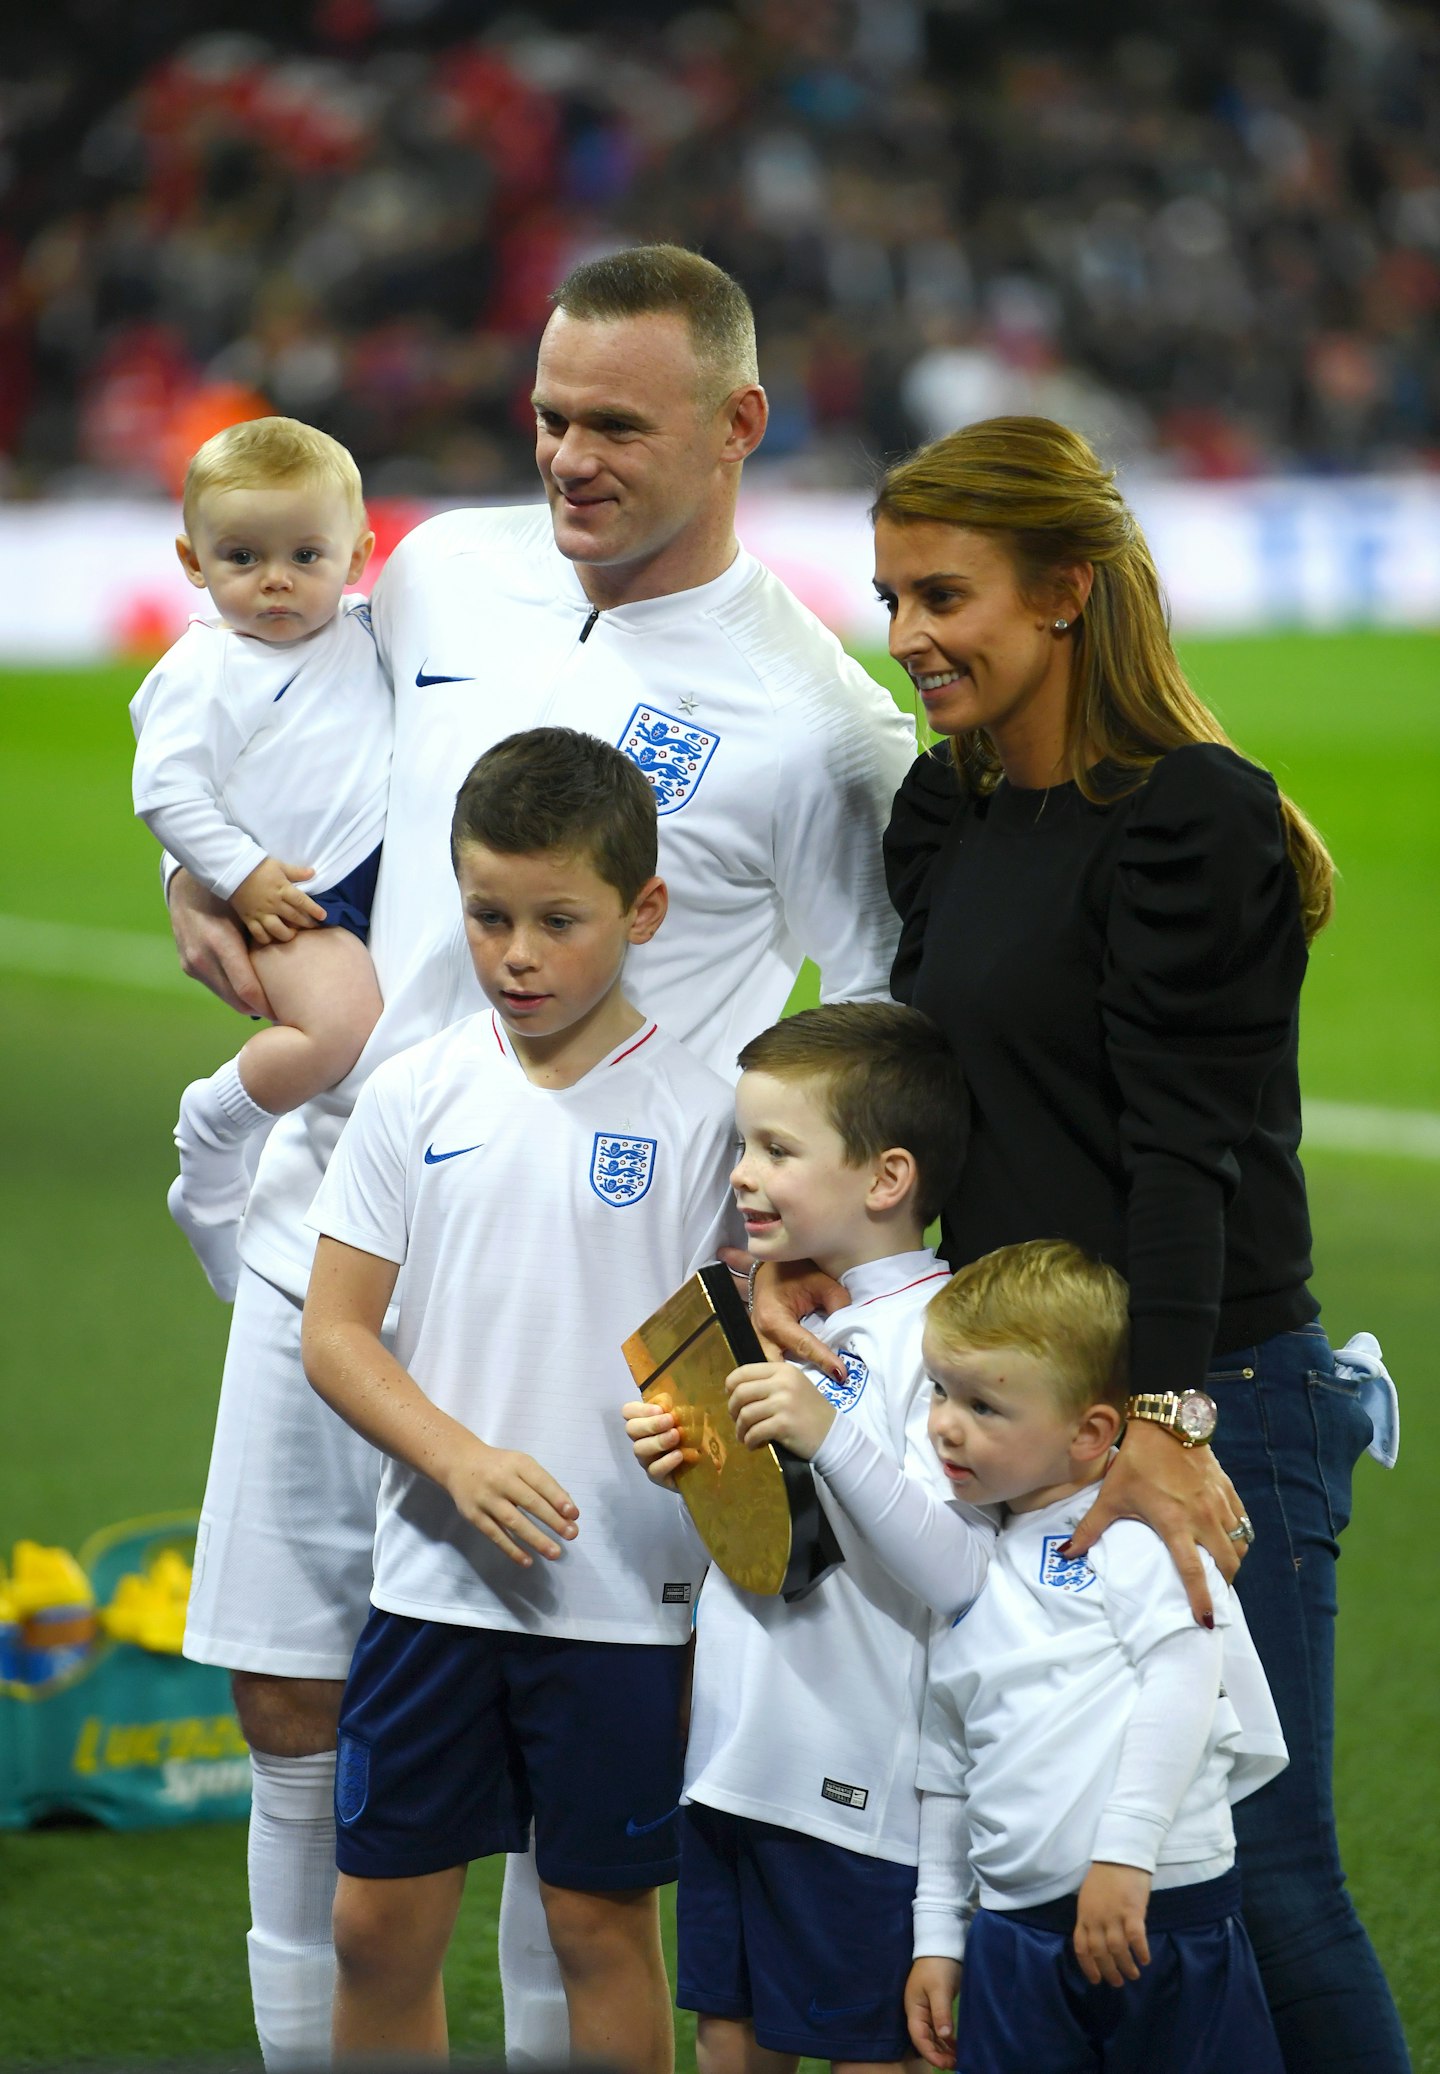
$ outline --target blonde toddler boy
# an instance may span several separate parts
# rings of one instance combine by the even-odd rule
[[[912,2044],[930,2064],[972,2074],[1080,2067],[1116,2074],[1281,2074],[1281,2062],[1253,1954],[1241,1922],[1230,1804],[1271,1779],[1287,1762],[1280,1726],[1237,1601],[1202,1550],[1216,1627],[1198,1627],[1166,1546],[1140,1521],[1118,1520],[1083,1558],[1064,1550],[1094,1496],[1121,1428],[1127,1384],[1127,1290],[1119,1275],[1062,1241],[1003,1247],[957,1273],[929,1305],[923,1351],[932,1386],[929,1433],[951,1490],[973,1503],[1003,1507],[1003,1525],[985,1587],[966,1615],[932,1640],[920,1754],[920,1873],[914,1911],[915,1958],[906,1997]]]

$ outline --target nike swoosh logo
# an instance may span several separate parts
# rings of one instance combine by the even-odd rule
[[[638,1837],[654,1832],[672,1820],[678,1812],[678,1807],[668,1811],[656,1820],[637,1824],[633,1817],[626,1820],[626,1836],[633,1838]]]
[[[474,681],[473,676],[460,676],[445,674],[427,674],[423,668],[416,673],[415,682],[418,689],[444,683]]]
[[[278,703],[293,685],[298,678],[298,672],[297,676],[293,676],[282,688],[275,696],[273,702]]]
[[[438,1164],[481,1148],[484,1141],[480,1141],[475,1145],[438,1153],[434,1150],[433,1143],[426,1148],[423,1156],[425,1164]]]
[[[874,2004],[870,2002],[859,2004],[822,2008],[812,1995],[807,2012],[808,2019],[812,2021],[822,2021],[866,2013],[874,2008]]]

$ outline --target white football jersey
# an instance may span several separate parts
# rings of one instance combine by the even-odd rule
[[[245,1262],[281,1286],[303,1294],[312,1250],[302,1220],[356,1090],[378,1062],[483,1006],[468,955],[447,844],[454,795],[477,756],[509,734],[545,723],[580,728],[621,746],[650,778],[659,808],[660,871],[670,889],[670,914],[653,942],[630,952],[627,996],[732,1081],[738,1048],[780,1015],[803,954],[819,962],[826,999],[885,998],[898,925],[884,887],[879,843],[894,793],[914,754],[913,727],[781,582],[745,551],[710,585],[593,614],[573,566],[555,550],[547,508],[453,512],[423,523],[400,544],[375,588],[374,631],[395,688],[396,743],[386,836],[370,942],[386,1007],[350,1079],[277,1125],[266,1146],[240,1245]]]
[[[276,646],[236,632],[220,621],[196,620],[147,677],[129,707],[137,741],[133,779],[134,807],[163,845],[218,897],[226,900],[267,855],[287,864],[314,867],[306,891],[323,892],[364,861],[383,839],[395,711],[362,598],[350,597],[333,620],[300,641]]]
[[[1037,1903],[1077,1891],[1090,1868],[1139,1684],[1136,1664],[1159,1641],[1191,1630],[1194,1620],[1178,1573],[1159,1537],[1138,1521],[1117,1520],[1084,1558],[1065,1558],[1059,1551],[1096,1496],[1090,1488],[1035,1512],[1010,1514],[1003,1525],[985,1585],[969,1611],[932,1639],[918,1776],[923,1791],[964,1796],[970,1865],[983,1906],[1005,1908]],[[1287,1758],[1279,1721],[1238,1601],[1202,1550],[1217,1626],[1223,1630],[1222,1687],[1200,1765],[1159,1848],[1155,1885],[1166,1885],[1166,1868],[1223,1868],[1235,1849],[1230,1806],[1283,1769]]]
[[[918,1814],[915,1772],[929,1612],[884,1569],[845,1511],[817,1476],[817,1486],[846,1562],[797,1603],[747,1594],[714,1568],[706,1578],[697,1613],[697,1647],[684,1797],[900,1863],[916,1863]],[[843,1386],[813,1370],[805,1371],[846,1420],[856,1420],[876,1444],[947,1504],[949,1492],[925,1432],[930,1389],[920,1354],[925,1309],[949,1273],[927,1250],[867,1263],[842,1277],[852,1302],[845,1308],[808,1324],[839,1353],[848,1377]],[[976,1528],[974,1590],[983,1573],[990,1532]]]
[[[383,1064],[363,1091],[313,1208],[313,1227],[363,1251],[404,1264],[398,1287],[397,1357],[433,1401],[488,1442],[529,1453],[555,1476],[579,1506],[579,1534],[556,1561],[517,1567],[463,1520],[437,1483],[390,1459],[384,1468],[376,1527],[374,1603],[390,1611],[443,1622],[618,1642],[684,1642],[704,1561],[672,1498],[638,1473],[619,1408],[635,1394],[621,1343],[736,1231],[727,1177],[734,1150],[732,1090],[651,1022],[568,1089],[540,1088],[527,1078],[497,1017],[488,1010]]]

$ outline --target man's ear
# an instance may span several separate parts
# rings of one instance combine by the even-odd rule
[[[1105,1402],[1096,1402],[1087,1407],[1079,1419],[1070,1449],[1072,1457],[1077,1463],[1089,1464],[1106,1454],[1114,1446],[1124,1422],[1120,1411]]]
[[[757,384],[749,384],[731,393],[723,407],[729,425],[722,456],[727,461],[742,462],[758,447],[764,437],[768,421],[768,402],[764,389]]]
[[[650,941],[659,929],[668,911],[668,891],[663,879],[653,877],[643,885],[632,906],[629,939],[632,944],[642,944]]]
[[[918,1167],[913,1154],[905,1148],[893,1147],[880,1153],[874,1163],[874,1177],[866,1199],[866,1208],[882,1213],[898,1209],[914,1191],[918,1178]]]
[[[205,578],[188,535],[182,534],[175,541],[177,556],[186,575],[191,584],[202,589],[206,587]]]

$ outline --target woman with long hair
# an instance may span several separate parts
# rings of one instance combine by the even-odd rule
[[[1085,440],[1046,419],[1011,418],[970,425],[888,470],[875,503],[876,586],[891,618],[890,642],[942,743],[918,759],[897,799],[885,851],[902,933],[893,990],[943,1027],[966,1073],[975,1107],[970,1151],[944,1209],[945,1254],[956,1265],[1011,1241],[1063,1236],[1118,1266],[1130,1283],[1134,1405],[1125,1443],[1074,1551],[1128,1510],[1170,1528],[1183,1513],[1229,1572],[1253,1535],[1238,1588],[1285,1727],[1290,1768],[1234,1811],[1248,1923],[1291,2074],[1405,2068],[1405,2049],[1390,1992],[1343,1883],[1331,1801],[1336,1538],[1349,1516],[1351,1470],[1371,1431],[1353,1386],[1338,1378],[1312,1295],[1297,1063],[1298,998],[1310,939],[1330,916],[1332,868],[1320,837],[1268,774],[1238,753],[1189,686],[1173,651],[1156,570],[1131,512]],[[1167,1422],[1207,1419],[1198,1391],[1219,1407],[1214,1451],[1185,1447]]]

